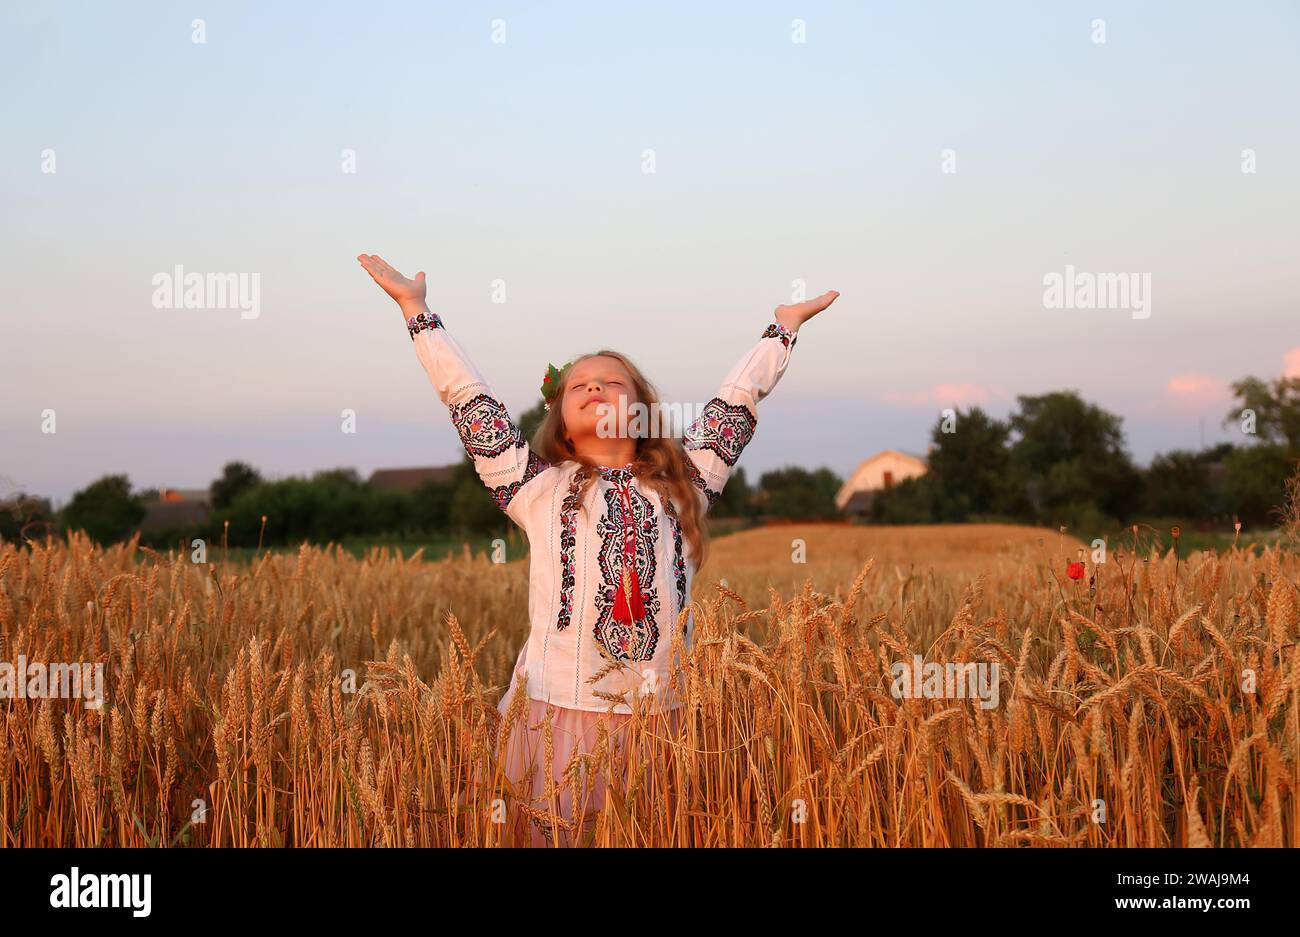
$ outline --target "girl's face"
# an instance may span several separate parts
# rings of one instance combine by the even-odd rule
[[[619,438],[626,435],[626,423],[633,419],[627,408],[639,401],[635,385],[625,366],[618,359],[606,356],[591,356],[573,365],[565,376],[561,411],[566,435],[572,440],[587,438]]]

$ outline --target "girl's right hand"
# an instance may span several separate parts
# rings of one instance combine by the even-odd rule
[[[360,254],[357,259],[380,287],[398,303],[407,317],[417,312],[426,310],[426,278],[423,270],[417,273],[415,279],[406,278],[377,255]]]

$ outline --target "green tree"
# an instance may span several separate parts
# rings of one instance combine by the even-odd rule
[[[507,516],[498,508],[489,491],[475,470],[473,462],[466,453],[458,465],[448,488],[446,523],[463,534],[496,534],[509,530],[511,523]],[[533,440],[547,413],[544,401],[540,400],[515,420],[524,439]]]
[[[1242,412],[1249,409],[1254,415],[1254,432],[1262,442],[1282,446],[1289,455],[1300,456],[1300,377],[1282,377],[1269,382],[1253,377],[1248,377],[1232,384],[1232,389],[1241,405],[1227,414],[1224,425],[1234,424],[1241,425],[1245,419]]]
[[[1275,524],[1286,499],[1286,482],[1295,469],[1295,460],[1289,457],[1284,444],[1255,444],[1234,449],[1224,460],[1225,471],[1224,488],[1225,509],[1245,524]]]
[[[973,515],[988,516],[1006,512],[1009,508],[1009,494],[1012,481],[1012,461],[1008,442],[1011,430],[1010,424],[992,418],[975,406],[965,413],[958,411],[950,433],[944,431],[946,421],[941,418],[932,429],[931,437],[933,444],[928,460],[931,482],[927,485],[935,488],[934,506],[940,521],[965,521]]]
[[[414,532],[427,534],[443,532],[451,522],[451,509],[455,490],[455,486],[446,482],[424,481],[416,488],[409,499],[405,517],[406,525]]]
[[[351,487],[359,487],[365,485],[356,469],[352,467],[337,467],[332,469],[319,470],[310,477],[314,481],[329,484],[336,484]]]
[[[1037,520],[1051,523],[1070,517],[1103,515],[1123,521],[1130,517],[1139,503],[1141,479],[1125,447],[1121,418],[1081,399],[1075,391],[1065,391],[1036,396],[1019,396],[1019,410],[1010,417],[1011,428],[1016,437],[1011,450],[1013,464],[1022,472]]]
[[[464,481],[457,485],[453,492],[450,504],[449,521],[452,528],[464,534],[487,534],[500,532],[505,526],[505,516],[497,507],[482,484],[478,482]]]
[[[872,498],[870,506],[870,518],[874,523],[891,524],[922,524],[935,522],[938,518],[938,504],[941,494],[938,482],[930,473],[919,477],[905,479],[888,489],[876,492]]]
[[[228,507],[240,493],[261,483],[262,479],[257,470],[245,463],[233,460],[225,465],[221,476],[212,482],[209,490],[211,505],[214,510],[220,510]]]
[[[18,492],[0,501],[0,540],[15,542],[25,535],[40,538],[53,527],[55,516],[48,499],[29,495],[24,492]]]
[[[827,467],[812,471],[796,466],[792,466],[764,473],[759,480],[760,497],[765,514],[790,519],[812,519],[838,516],[834,498],[841,484],[840,478]]]
[[[1232,450],[1231,445],[1225,444],[1197,452],[1177,450],[1155,456],[1145,474],[1143,489],[1143,512],[1151,518],[1174,518],[1191,519],[1217,515],[1222,512],[1222,499],[1213,475],[1213,466],[1224,459]]]
[[[294,477],[256,484],[241,491],[227,508],[215,513],[207,525],[209,536],[221,537],[224,521],[230,521],[229,540],[231,545],[249,546],[257,544],[262,528],[262,517],[267,518],[262,544],[297,544],[305,540],[320,544],[351,537],[402,532],[406,529],[411,502],[411,494],[373,489],[362,481],[353,468],[338,468],[316,472],[310,478]]]
[[[112,475],[103,477],[75,494],[62,513],[63,526],[69,530],[81,529],[97,542],[104,543],[125,538],[146,514],[142,501],[132,495],[128,475]]]
[[[748,483],[744,468],[737,468],[729,477],[710,513],[717,517],[749,517],[755,514],[753,487]]]
[[[498,508],[489,491],[475,469],[473,462],[466,453],[453,474],[451,499],[449,511],[449,522],[452,528],[463,534],[489,534],[503,532],[511,524],[505,514]]]
[[[524,438],[532,441],[546,416],[545,401],[539,400],[535,405],[524,412],[516,422]]]

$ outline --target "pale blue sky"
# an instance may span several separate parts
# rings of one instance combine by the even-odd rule
[[[0,69],[6,93],[0,147],[0,485],[63,499],[105,472],[127,472],[136,486],[204,487],[230,458],[247,460],[272,477],[343,465],[372,468],[450,462],[460,446],[416,359],[396,309],[353,259],[375,251],[405,271],[427,270],[431,302],[516,414],[533,403],[545,365],[603,345],[628,352],[672,400],[703,402],[801,278],[811,293],[840,289],[840,301],[805,329],[783,382],[761,408],[758,435],[741,462],[752,474],[784,464],[828,465],[842,474],[880,447],[921,450],[942,405],[978,401],[1001,416],[1017,395],[1072,387],[1123,416],[1132,452],[1143,462],[1157,451],[1221,438],[1228,380],[1282,374],[1288,350],[1298,348],[1300,12],[1295,3],[462,3],[46,3],[0,6]],[[259,273],[262,315],[249,321],[233,309],[155,310],[151,277],[181,264],[187,271]],[[1152,312],[1044,309],[1042,278],[1069,263],[1081,271],[1151,273]],[[358,433],[339,432],[341,409],[357,410]],[[56,410],[58,433],[41,434],[41,411]],[[206,44],[190,42],[194,18],[206,20]],[[357,173],[341,172],[342,150],[356,150]],[[807,43],[791,42],[792,20],[806,21]],[[940,172],[943,150],[956,151],[956,173]],[[1257,173],[1240,171],[1245,148],[1256,151]],[[1092,42],[1092,20],[1105,19],[1106,43]],[[508,302],[490,301],[495,279],[505,280]],[[57,173],[41,172],[45,149],[55,151]],[[492,43],[492,20],[504,20],[506,42]],[[642,173],[644,149],[654,150],[657,172]]]

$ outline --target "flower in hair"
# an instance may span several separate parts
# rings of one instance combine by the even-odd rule
[[[572,360],[558,369],[552,364],[548,364],[541,387],[541,393],[545,402],[545,409],[549,411],[552,404],[558,396],[565,374],[572,365]]]

